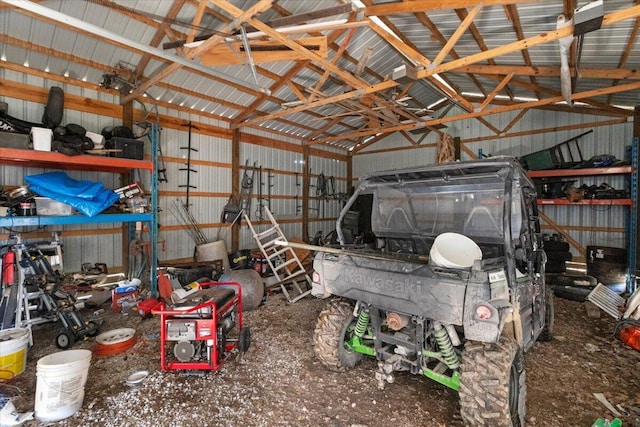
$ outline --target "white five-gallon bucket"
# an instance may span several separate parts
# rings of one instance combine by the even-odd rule
[[[226,245],[224,240],[219,240],[214,242],[204,244],[196,246],[196,257],[197,261],[211,261],[222,260],[225,273],[231,270],[227,252]]]
[[[54,422],[69,417],[79,410],[83,403],[84,395],[84,389],[88,375],[92,353],[88,350],[78,349],[74,350],[68,350],[48,355],[38,360],[37,365],[37,375],[35,405],[35,417],[41,422]]]
[[[26,328],[11,328],[0,331],[0,379],[9,379],[21,374],[25,370],[26,364],[28,347],[30,339],[30,330]]]
[[[482,259],[482,253],[480,247],[471,239],[462,234],[454,233],[442,233],[436,237],[430,251],[430,263],[437,266],[452,268],[468,268],[472,266],[475,260]]]
[[[53,133],[51,129],[46,128],[32,127],[30,133],[33,144],[33,149],[39,151],[51,151],[51,145],[53,137]]]

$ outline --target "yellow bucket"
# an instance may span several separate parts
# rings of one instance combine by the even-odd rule
[[[27,354],[30,337],[30,330],[26,328],[11,328],[0,331],[0,379],[9,379],[19,375],[24,371],[26,366]]]

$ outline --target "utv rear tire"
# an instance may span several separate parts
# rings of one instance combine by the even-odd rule
[[[468,342],[463,351],[459,394],[461,415],[466,425],[470,426],[503,427],[519,427],[524,425],[526,408],[526,390],[523,354],[517,343],[513,339],[502,336],[498,343],[493,344],[477,342]]]
[[[325,310],[320,313],[314,331],[314,351],[317,357],[325,367],[333,371],[342,372],[353,368],[362,359],[363,355],[346,348],[344,344],[348,337],[348,331],[351,325],[354,325],[357,319],[353,315],[353,305],[345,300],[337,299],[329,302]]]

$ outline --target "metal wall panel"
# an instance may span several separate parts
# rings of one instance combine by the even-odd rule
[[[509,133],[525,132],[536,129],[541,131],[520,136],[501,138],[467,144],[468,148],[476,154],[480,148],[485,155],[507,155],[519,157],[530,153],[549,148],[590,130],[594,131],[579,139],[578,145],[585,160],[597,155],[610,154],[619,159],[624,159],[626,147],[630,145],[632,137],[632,122],[627,122],[622,124],[598,127],[589,125],[604,120],[598,117],[560,112],[540,110],[530,110],[510,129]],[[628,207],[612,206],[553,206],[545,205],[540,209],[553,221],[560,226],[578,226],[586,228],[605,227],[616,229],[625,229],[624,217]],[[353,157],[354,178],[372,171],[378,171],[434,163],[436,147],[424,149],[412,149],[404,151],[389,151],[367,154],[367,149]],[[594,245],[625,247],[625,233],[584,230],[570,230],[569,234],[583,246]],[[492,131],[479,121],[474,119],[449,123],[446,132],[465,140],[492,135]],[[626,188],[626,176],[598,176],[596,177],[577,177],[574,185],[599,185],[604,182],[618,189]],[[510,112],[485,118],[499,129],[503,129],[511,123],[517,112]],[[382,149],[402,143],[401,137],[393,135],[386,140],[374,145],[368,151]],[[583,128],[569,129],[561,129],[572,125],[588,125]],[[572,252],[575,257],[585,256],[573,248]],[[553,132],[542,132],[544,129],[562,128]],[[470,158],[463,150],[462,159],[467,160]],[[396,138],[390,145],[387,140]],[[424,156],[415,154],[425,152]],[[550,234],[555,231],[546,229]]]

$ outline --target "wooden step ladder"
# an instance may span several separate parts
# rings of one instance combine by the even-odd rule
[[[246,212],[243,212],[243,218],[246,222],[261,252],[264,256],[268,264],[276,279],[276,285],[279,285],[287,300],[291,303],[295,302],[311,293],[311,280],[297,255],[292,247],[282,245],[275,242],[288,242],[279,225],[268,208],[264,207],[264,211],[269,222],[268,228],[263,231],[257,231],[251,222]],[[291,289],[286,289],[288,285]]]

